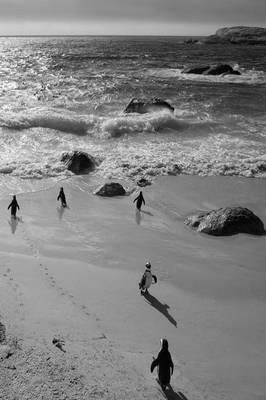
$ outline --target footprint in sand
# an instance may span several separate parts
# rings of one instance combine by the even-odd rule
[[[12,271],[10,267],[8,267],[5,273],[1,275],[7,280],[7,282],[14,294],[15,301],[16,305],[15,313],[19,315],[20,320],[23,321],[25,320],[25,313],[23,309],[24,305],[23,298],[24,297],[23,292],[20,287],[20,286],[11,275]]]
[[[80,240],[85,246],[90,248],[90,250],[95,250],[97,243],[97,241],[95,237],[95,234],[89,238],[85,235],[87,234],[88,236],[88,232],[86,232],[86,234],[79,229],[76,225],[76,224],[70,221],[69,217],[64,219],[65,224],[67,225],[70,230],[70,231],[74,233],[76,237],[78,237]]]
[[[81,305],[74,300],[74,296],[70,294],[63,288],[58,286],[56,281],[54,277],[49,274],[49,270],[47,266],[41,262],[39,262],[40,268],[49,282],[49,285],[59,291],[60,295],[68,297],[73,306],[77,307],[88,317],[92,315],[85,305]],[[40,254],[39,250],[31,239],[26,229],[25,224],[23,227],[23,235],[27,243],[31,250],[33,255],[36,259],[40,260]],[[80,239],[85,245],[94,249],[95,247],[88,242],[88,238],[84,237],[81,231],[78,230],[73,223],[65,219],[64,220],[66,224]],[[100,319],[94,315],[95,320],[99,323]]]

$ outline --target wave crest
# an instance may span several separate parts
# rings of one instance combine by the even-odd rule
[[[2,127],[16,130],[27,129],[38,127],[51,129],[63,132],[69,133],[73,133],[79,135],[86,135],[91,121],[87,121],[81,117],[76,115],[68,115],[48,110],[44,111],[36,110],[31,110],[31,112],[25,113],[8,113],[0,118],[0,124]]]
[[[185,125],[171,113],[167,111],[162,111],[146,114],[120,114],[119,116],[107,117],[98,116],[94,114],[86,116],[68,112],[68,114],[48,110],[42,111],[39,110],[35,111],[33,110],[29,113],[8,113],[0,118],[0,125],[5,128],[16,130],[35,128],[43,128],[50,129],[66,133],[70,133],[78,135],[91,135],[97,137],[118,137],[124,134],[129,134],[145,132],[160,132],[166,130],[178,130]]]
[[[101,129],[106,133],[113,137],[118,137],[124,134],[128,134],[146,132],[160,132],[172,130],[180,130],[185,124],[181,121],[177,119],[175,115],[167,111],[161,111],[156,113],[121,115],[119,117],[109,118],[103,122]]]

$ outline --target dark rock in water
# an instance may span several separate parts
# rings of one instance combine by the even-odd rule
[[[79,151],[72,151],[74,152],[67,153],[63,153],[61,159],[61,161],[66,163],[67,167],[67,169],[72,171],[73,173],[78,174],[84,174],[94,170],[96,165],[96,162],[94,158],[90,155],[85,152]]]
[[[209,69],[211,67],[208,65],[204,65],[202,66],[198,66],[185,68],[182,72],[182,73],[193,74],[201,74]]]
[[[184,223],[200,232],[206,233],[211,235],[220,236],[233,235],[239,233],[245,233],[257,235],[261,235],[265,234],[264,225],[263,223],[253,212],[246,208],[240,207],[227,207],[190,216],[184,221]]]
[[[6,340],[6,330],[5,325],[0,322],[0,343],[4,343]]]
[[[207,37],[202,40],[202,43],[207,44],[233,44],[256,45],[266,45],[266,28],[257,27],[237,26],[232,27],[228,27],[222,28],[217,30],[215,34]]]
[[[178,164],[174,164],[168,171],[168,175],[177,176],[175,175],[181,174],[183,170],[183,166]]]
[[[151,112],[158,111],[162,109],[166,109],[173,112],[175,108],[171,106],[167,101],[157,98],[152,99],[147,101],[141,99],[133,98],[127,106],[125,110],[123,111],[126,113],[142,113],[140,114]]]
[[[126,192],[122,185],[118,183],[114,182],[109,182],[111,183],[106,183],[100,188],[95,192],[96,195],[109,197],[116,196],[122,196],[126,194]]]
[[[238,71],[233,69],[230,65],[226,64],[219,64],[215,65],[206,65],[193,67],[184,69],[182,72],[184,73],[191,74],[214,75],[222,75],[231,74],[236,75],[240,75],[242,74]]]
[[[152,184],[152,182],[151,182],[145,178],[141,178],[137,183],[138,186],[143,187],[148,186]]]
[[[224,64],[220,64],[216,65],[210,66],[210,68],[206,71],[203,72],[204,75],[216,75],[231,74],[240,75],[240,72],[236,70],[233,69],[230,65]]]
[[[198,39],[190,38],[188,39],[187,39],[183,42],[186,44],[196,44],[200,41]]]

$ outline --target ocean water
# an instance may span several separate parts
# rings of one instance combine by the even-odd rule
[[[266,178],[266,55],[265,46],[188,45],[184,43],[184,37],[45,37],[39,38],[0,38],[0,188],[2,194],[44,187],[72,175],[60,161],[62,152],[76,149],[85,151],[94,156],[99,163],[92,177],[129,180],[134,182],[143,177],[152,180],[159,175],[175,174],[212,175],[233,175]],[[146,98],[158,97],[169,101],[175,108],[174,114],[164,110],[146,114],[126,114],[122,111],[133,97]],[[201,64],[218,62],[229,63],[241,72],[240,76],[206,76],[182,74],[183,67]]]

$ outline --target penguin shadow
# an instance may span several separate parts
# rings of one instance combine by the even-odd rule
[[[64,206],[60,205],[62,206],[58,206],[57,209],[59,220],[62,220],[64,214],[66,209],[70,209],[70,207],[68,205]]]
[[[168,385],[168,387],[164,392],[165,397],[169,400],[188,400],[188,399],[181,391],[175,392],[171,385]]]
[[[141,210],[142,213],[150,216],[154,216],[155,215],[150,212],[145,210]]]
[[[22,217],[16,217],[12,216],[8,222],[10,226],[11,232],[13,234],[15,234],[19,222],[23,222],[22,219]]]
[[[141,213],[144,214],[151,216],[154,216],[151,212],[143,210],[136,209],[136,223],[139,225],[141,223],[142,217]]]
[[[170,308],[169,305],[161,303],[157,298],[152,295],[147,291],[143,294],[143,295],[148,303],[153,307],[163,314],[169,321],[172,324],[176,327],[177,327],[177,323],[175,319],[169,314],[168,309]]]

